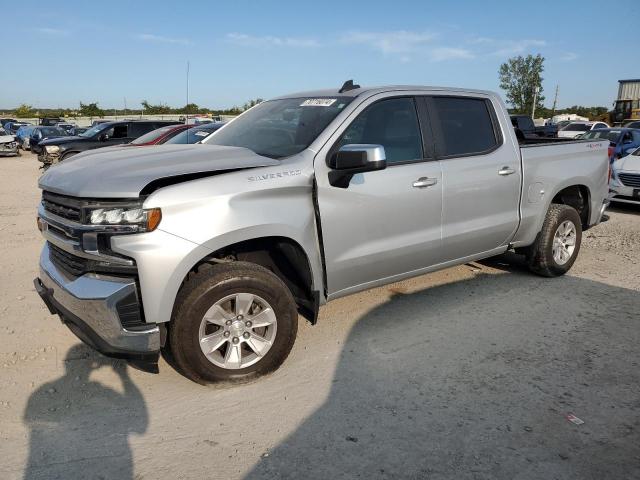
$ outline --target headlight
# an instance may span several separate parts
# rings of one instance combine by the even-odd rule
[[[52,146],[46,146],[44,147],[47,153],[55,153],[59,152],[60,148],[61,147],[54,145],[50,145]]]
[[[157,208],[152,209],[132,208],[99,208],[91,211],[90,220],[90,224],[123,225],[138,225],[142,231],[152,231],[156,229],[161,220],[161,210]]]

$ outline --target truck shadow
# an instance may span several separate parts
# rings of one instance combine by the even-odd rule
[[[24,415],[24,421],[30,432],[30,450],[24,478],[29,479],[133,479],[133,463],[128,438],[131,433],[145,433],[148,423],[148,413],[143,396],[129,376],[127,364],[99,355],[80,343],[69,350],[64,361],[65,375],[41,386],[30,396]],[[104,367],[111,367],[121,379],[123,394],[90,379],[91,371]]]
[[[264,456],[246,477],[250,479],[405,478],[453,479],[640,478],[640,376],[639,327],[640,296],[638,292],[572,276],[546,280],[529,274],[519,257],[506,255],[482,262],[509,273],[479,273],[471,279],[394,296],[362,317],[350,332],[336,369],[330,393],[324,404],[283,441]],[[571,412],[586,422],[577,426],[565,418]]]

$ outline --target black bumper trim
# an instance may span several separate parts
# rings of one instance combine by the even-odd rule
[[[147,353],[143,353],[127,350],[112,346],[103,339],[96,333],[81,319],[66,309],[58,302],[54,298],[51,290],[44,285],[38,277],[34,281],[36,291],[52,314],[57,314],[65,325],[82,341],[97,351],[108,357],[124,359],[129,361],[132,366],[151,373],[158,373],[158,368],[159,352]]]

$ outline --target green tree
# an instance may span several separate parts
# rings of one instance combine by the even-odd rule
[[[166,114],[171,113],[172,109],[168,105],[164,104],[160,104],[154,105],[150,104],[146,99],[141,102],[145,114],[153,115],[156,114]]]
[[[31,117],[34,115],[34,111],[31,105],[23,104],[21,104],[14,112],[15,116],[19,118],[26,118]]]
[[[253,99],[245,103],[242,108],[243,111],[248,109],[264,101],[264,99],[260,98],[256,98],[258,99]]]
[[[179,109],[177,113],[188,114],[206,113],[206,109],[202,109],[202,113],[200,107],[196,104],[194,103],[190,103]]]
[[[500,88],[506,92],[506,97],[507,101],[514,109],[516,113],[531,115],[533,107],[535,93],[537,87],[538,91],[536,101],[536,109],[543,108],[543,103],[545,98],[542,94],[543,91],[542,84],[543,77],[541,75],[544,70],[544,58],[539,54],[534,56],[530,54],[525,57],[521,56],[513,57],[508,60],[500,66],[499,70]]]
[[[93,117],[103,117],[105,113],[100,107],[99,109],[97,102],[86,104],[80,103],[80,108],[79,110],[80,116]]]

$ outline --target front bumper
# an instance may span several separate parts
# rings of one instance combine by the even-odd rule
[[[156,370],[153,365],[157,364],[161,342],[160,328],[155,324],[149,324],[130,330],[123,328],[122,317],[132,298],[137,298],[137,287],[134,279],[90,273],[74,278],[56,267],[50,258],[49,246],[45,244],[40,259],[40,277],[34,280],[36,290],[52,314],[58,314],[63,322],[84,342],[105,355],[133,360],[148,370]]]
[[[18,147],[16,142],[12,142],[10,143],[0,143],[0,155],[17,155],[18,153]]]
[[[612,180],[610,187],[610,195],[609,197],[610,201],[634,204],[640,204],[640,190],[640,186],[625,185],[618,179],[616,174]],[[636,172],[630,172],[637,175]]]
[[[59,153],[47,153],[45,149],[41,149],[41,151],[36,151],[32,149],[33,153],[37,154],[38,161],[44,164],[49,165],[59,162]]]

